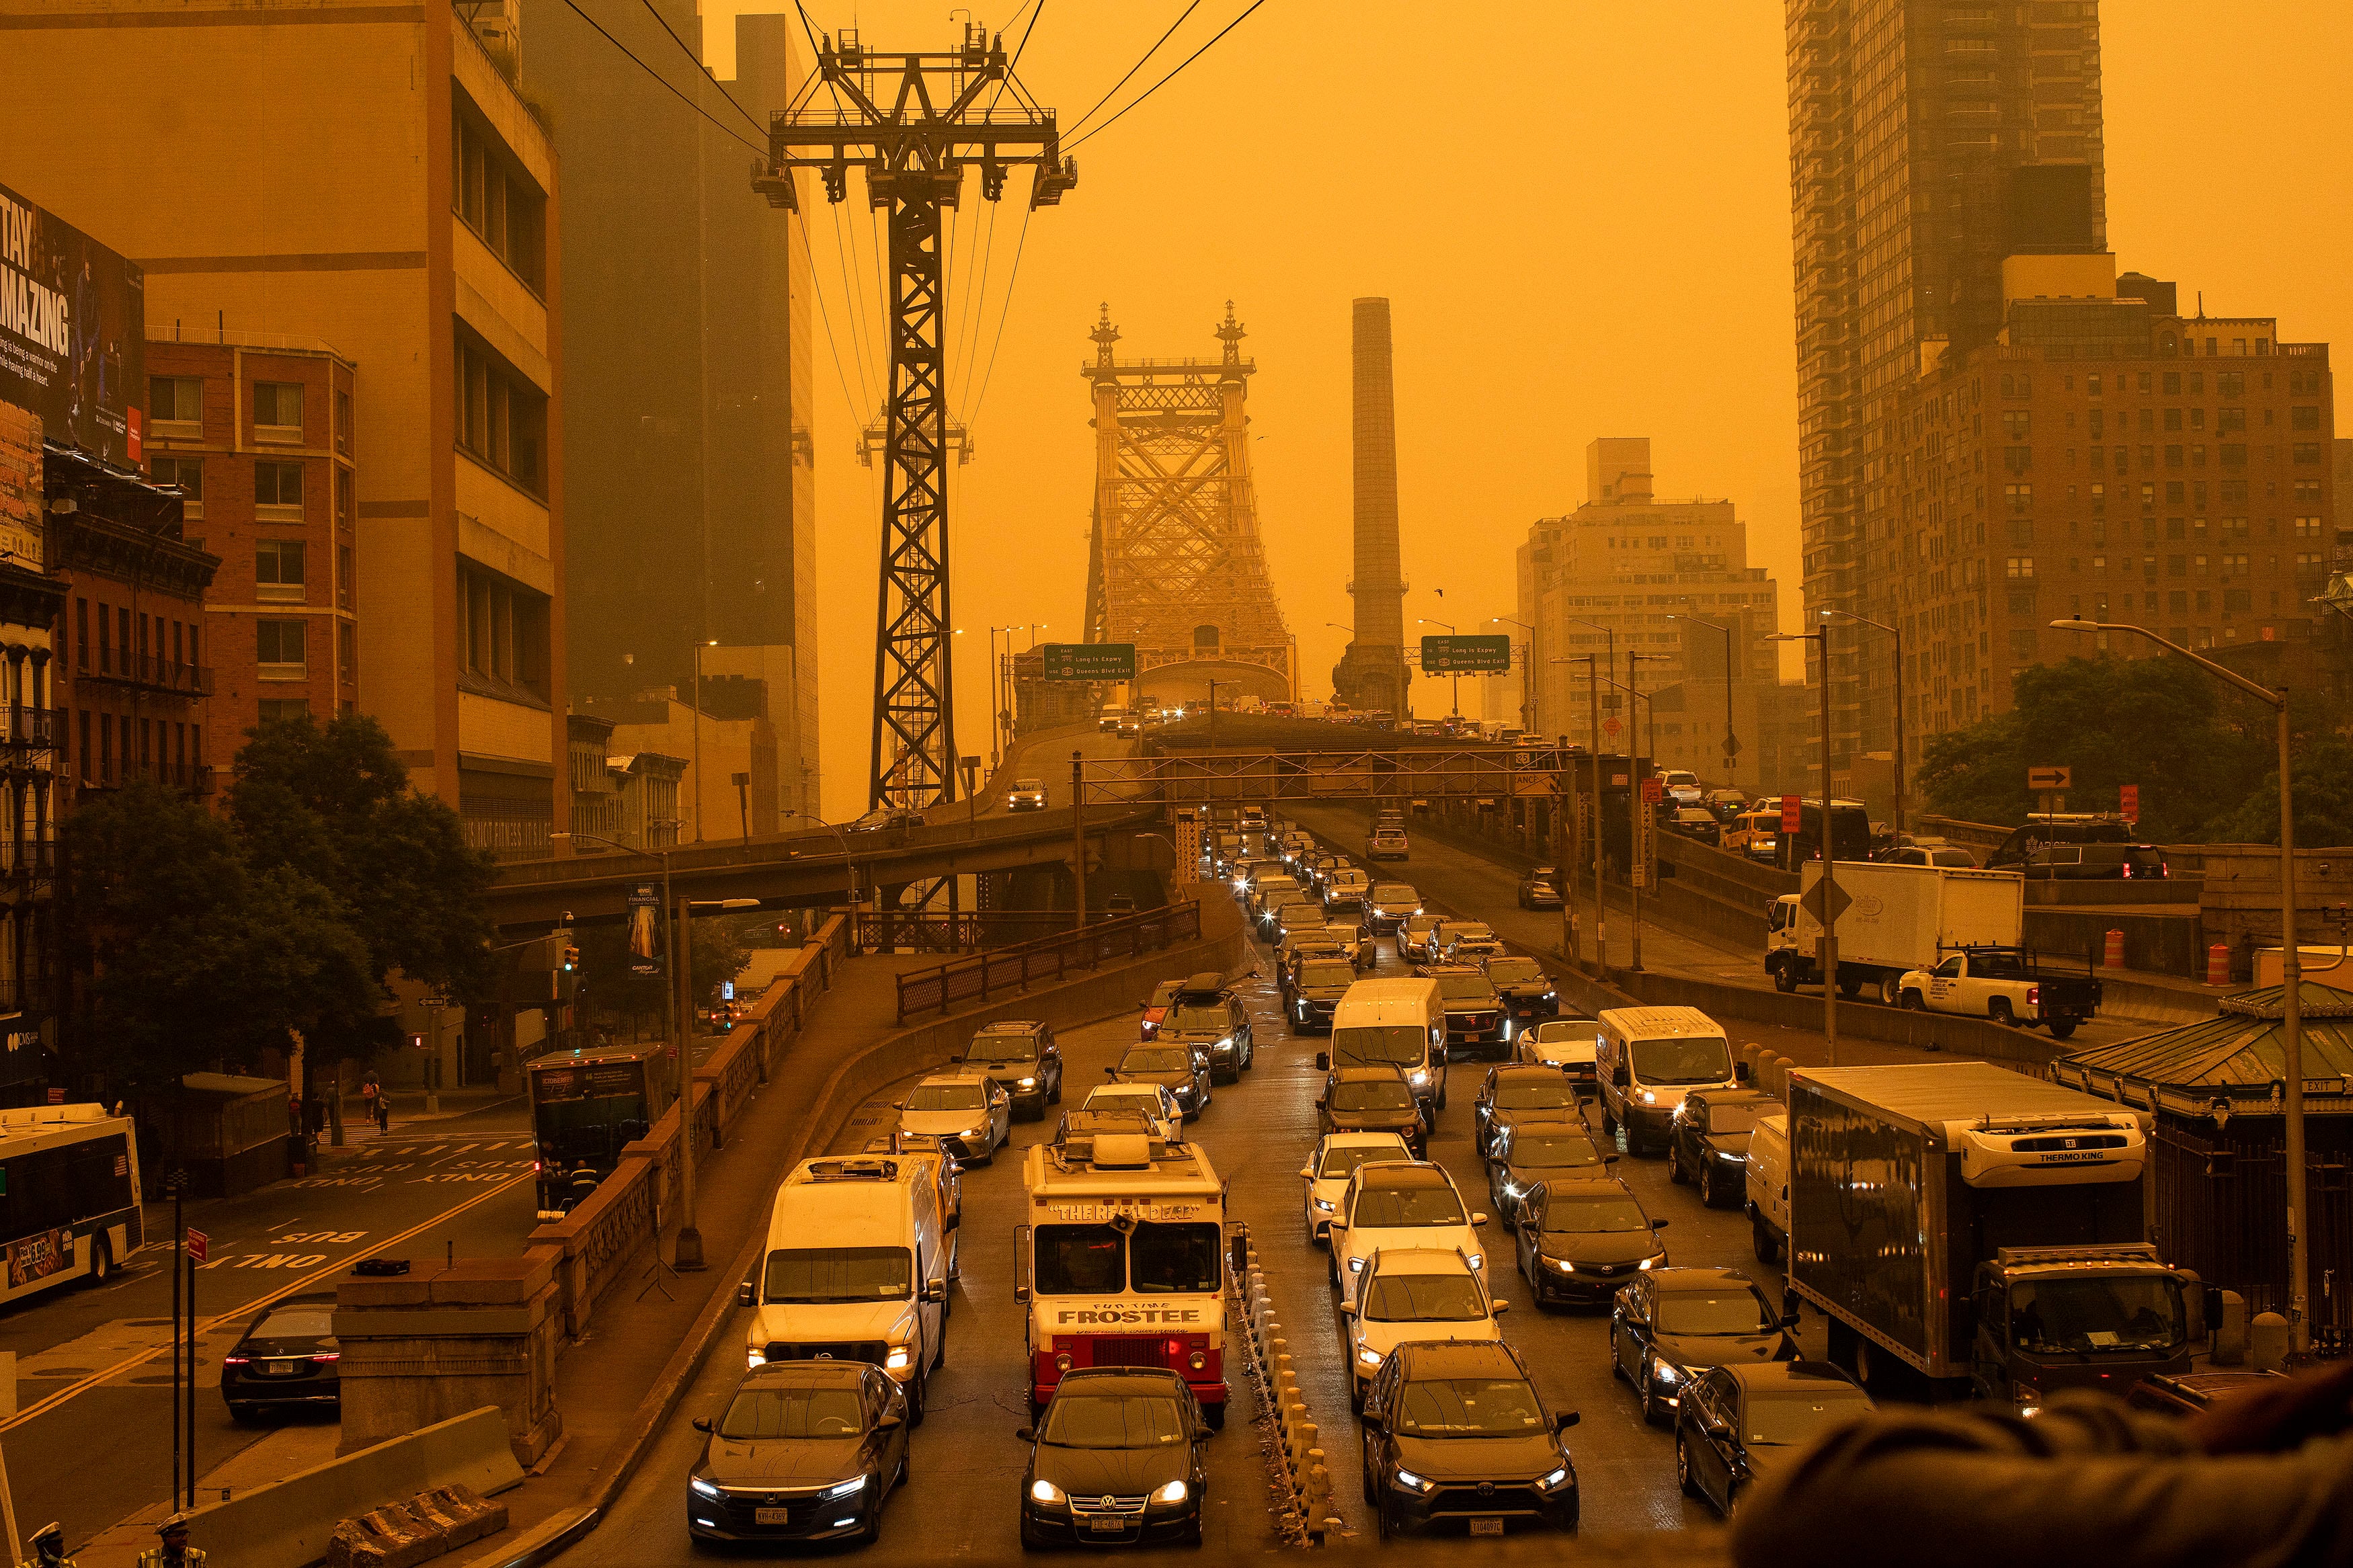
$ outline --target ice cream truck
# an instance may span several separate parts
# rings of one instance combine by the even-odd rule
[[[1227,1261],[1224,1184],[1198,1144],[1170,1144],[1144,1133],[1107,1133],[1029,1147],[1026,1161],[1027,1220],[1017,1235],[1016,1300],[1026,1305],[1032,1419],[1043,1411],[1062,1374],[1074,1368],[1117,1366],[1169,1368],[1184,1376],[1213,1427],[1222,1426],[1226,1408],[1224,1282]]]

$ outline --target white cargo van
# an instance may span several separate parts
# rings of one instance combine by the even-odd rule
[[[1596,1067],[1605,1137],[1624,1124],[1629,1154],[1666,1146],[1670,1125],[1687,1090],[1728,1086],[1747,1080],[1747,1064],[1736,1062],[1722,1027],[1701,1010],[1686,1006],[1645,1006],[1606,1010],[1599,1013]]]
[[[1785,1253],[1789,1225],[1788,1132],[1786,1111],[1757,1117],[1745,1160],[1746,1194],[1745,1206],[1752,1223],[1754,1250],[1760,1263],[1777,1264]]]
[[[1446,1021],[1442,995],[1435,979],[1370,979],[1351,984],[1334,1011],[1329,1048],[1316,1056],[1317,1068],[1394,1065],[1404,1071],[1430,1125],[1435,1127],[1437,1111],[1446,1104]]]
[[[864,1362],[880,1366],[906,1390],[910,1422],[923,1421],[930,1372],[943,1363],[951,1262],[945,1229],[956,1221],[940,1212],[937,1153],[924,1152],[810,1159],[795,1167],[776,1191],[760,1272],[739,1287],[739,1302],[756,1309],[746,1335],[747,1363],[754,1368],[773,1362],[819,1359]]]

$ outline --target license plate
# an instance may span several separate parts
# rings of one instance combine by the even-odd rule
[[[790,1522],[790,1510],[784,1507],[757,1507],[755,1510],[755,1524],[766,1526],[785,1526]]]
[[[1504,1532],[1504,1521],[1499,1517],[1474,1517],[1470,1521],[1469,1532],[1474,1536],[1502,1536]]]
[[[290,1360],[267,1362],[263,1363],[263,1369],[267,1373],[274,1375],[284,1375],[292,1373],[296,1369],[297,1363]]]
[[[1115,1517],[1099,1517],[1090,1520],[1090,1531],[1099,1533],[1122,1533],[1128,1528],[1126,1520]]]

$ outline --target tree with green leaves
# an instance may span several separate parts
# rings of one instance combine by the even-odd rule
[[[2292,781],[2295,831],[2298,846],[2310,848],[2353,845],[2353,743],[2334,734],[2306,741],[2292,749]],[[2226,843],[2277,844],[2279,840],[2279,773],[2274,765],[2227,816],[2219,821],[2210,839]]]
[[[254,865],[298,868],[334,890],[348,908],[380,981],[393,970],[461,1000],[479,995],[490,981],[489,950],[495,932],[485,898],[494,866],[491,857],[466,845],[458,815],[446,802],[410,790],[407,772],[381,725],[371,717],[346,713],[320,725],[307,715],[258,725],[235,762],[228,807]]]
[[[69,820],[73,850],[68,893],[94,1060],[126,1087],[159,1086],[222,1060],[244,1060],[298,1029],[307,1037],[350,1037],[378,1014],[385,998],[367,951],[334,891],[291,866],[254,867],[229,826],[194,802],[142,779],[81,805]]]

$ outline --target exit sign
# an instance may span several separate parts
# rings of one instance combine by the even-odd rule
[[[1047,643],[1039,646],[1043,660],[1043,678],[1051,680],[1096,681],[1103,682],[1133,680],[1135,676],[1135,646],[1132,643]]]
[[[1508,671],[1511,667],[1510,638],[1501,635],[1430,635],[1420,638],[1420,667],[1424,673],[1497,673]]]

